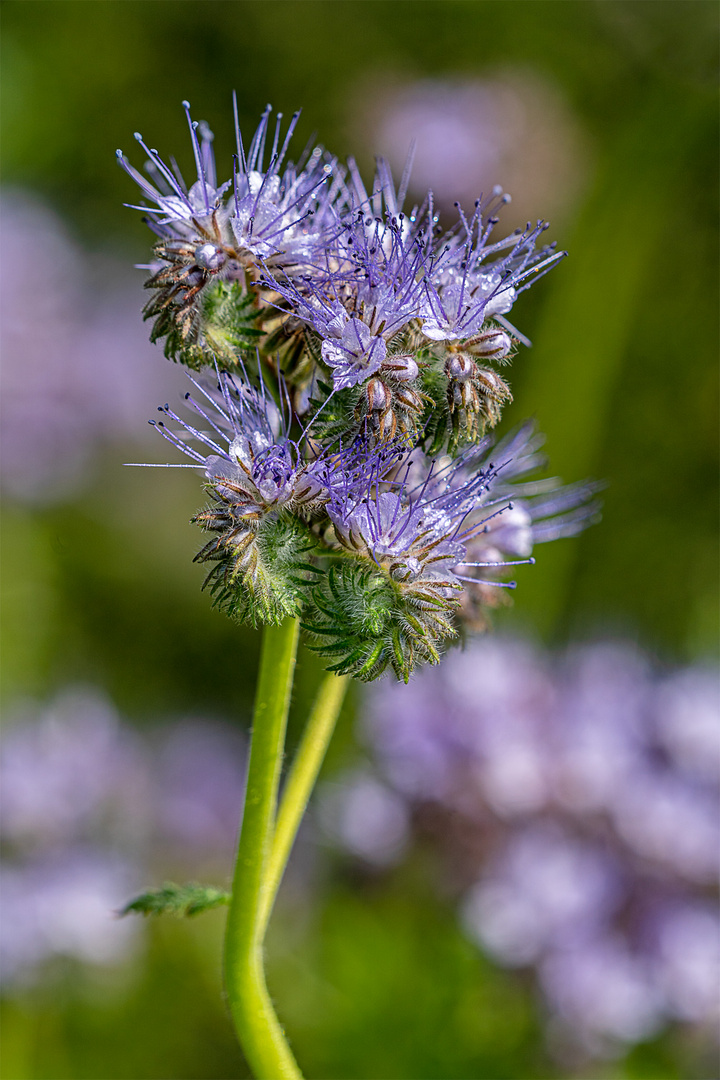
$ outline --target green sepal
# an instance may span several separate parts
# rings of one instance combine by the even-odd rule
[[[441,644],[457,635],[452,621],[439,613],[437,605],[451,618],[458,606],[457,601],[442,594],[430,597],[431,582],[421,580],[416,590],[413,584],[395,582],[379,568],[348,556],[331,566],[324,578],[312,588],[313,604],[301,625],[316,639],[309,647],[329,661],[328,670],[343,674],[350,674],[363,681],[373,681],[390,668],[397,678],[407,682],[417,664],[439,662]],[[447,592],[448,583],[442,583],[440,587]]]
[[[212,593],[214,604],[240,622],[247,622],[256,627],[262,624],[279,625],[285,618],[298,616],[307,597],[312,578],[307,565],[315,545],[306,527],[294,517],[269,517],[249,529],[244,538],[250,540],[237,557],[232,546],[218,547],[214,553],[202,557],[216,560],[205,583]]]
[[[446,447],[449,453],[454,453],[458,446],[459,437],[454,425],[449,409],[447,393],[448,382],[440,362],[433,357],[433,362],[427,364],[422,370],[422,389],[432,400],[432,405],[427,409],[424,418],[422,443],[429,456],[439,455]]]
[[[152,342],[165,338],[164,351],[166,357],[196,370],[217,363],[221,369],[237,369],[243,354],[254,348],[263,332],[258,326],[259,314],[254,293],[244,291],[239,281],[228,282],[215,278],[203,287],[198,296],[191,315],[174,300],[163,299],[161,294],[150,301],[144,309],[144,318],[156,318],[150,336]]]
[[[313,434],[316,439],[330,443],[340,438],[347,439],[348,433],[359,430],[360,426],[357,419],[357,409],[365,391],[362,384],[333,392],[333,387],[320,378],[317,383],[317,389],[323,395],[322,399],[312,398],[311,405],[317,412],[317,420],[313,420]]]
[[[230,901],[230,893],[216,888],[195,883],[188,883],[182,886],[167,881],[162,887],[146,891],[127,903],[119,912],[120,917],[133,913],[156,916],[168,914],[178,917],[191,917],[218,906],[227,905]]]

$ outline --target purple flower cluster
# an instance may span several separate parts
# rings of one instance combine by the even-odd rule
[[[407,689],[384,683],[370,695],[363,720],[366,737],[377,764],[327,791],[322,819],[341,844],[364,859],[384,866],[398,859],[414,829],[443,840],[447,887],[457,894],[462,922],[468,934],[503,965],[534,967],[550,1013],[553,1040],[578,1041],[592,1054],[613,1054],[620,1046],[649,1037],[671,1020],[710,1027],[716,1007],[720,974],[720,920],[716,911],[720,842],[720,695],[716,671],[698,666],[659,675],[633,646],[617,644],[577,647],[552,661],[521,641],[487,639],[449,657],[441,669],[418,676]]]
[[[425,341],[473,347],[488,320],[500,321],[512,308],[518,294],[565,255],[536,245],[547,225],[541,222],[500,242],[489,242],[496,220],[494,215],[505,199],[499,188],[477,204],[469,220],[461,210],[458,225],[448,232],[439,231],[431,193],[422,205],[406,215],[402,210],[404,192],[396,192],[387,164],[380,161],[372,196],[368,195],[355,169],[352,173],[353,183],[345,188],[345,205],[338,208],[337,238],[326,239],[306,274],[281,276],[267,271],[264,279],[319,336],[323,361],[331,370],[336,391],[355,386],[384,371],[390,379],[402,370],[402,381],[412,383],[418,377],[412,366],[398,367],[397,358],[413,353]],[[490,350],[484,342],[484,354],[506,359],[512,348],[511,334],[494,331]]]
[[[237,273],[261,257],[287,267],[303,263],[322,245],[330,210],[338,198],[337,184],[328,183],[334,171],[334,161],[319,148],[305,155],[297,166],[287,162],[287,150],[300,115],[295,112],[281,141],[282,113],[277,114],[274,132],[270,130],[271,106],[267,107],[246,152],[235,112],[237,152],[232,177],[218,185],[212,133],[206,123],[192,122],[189,102],[184,102],[191,137],[196,178],[187,186],[174,160],[169,168],[155,149],[148,148],[139,132],[134,136],[146,154],[148,178],[131,165],[120,149],[117,153],[118,160],[153,206],[137,207],[152,216],[149,223],[158,236],[176,245],[193,245],[197,269]]]
[[[155,320],[151,338],[165,338],[166,354],[202,372],[186,400],[200,424],[164,406],[159,431],[204,472],[212,503],[194,519],[213,536],[197,557],[212,564],[205,584],[228,613],[255,625],[301,614],[332,669],[371,681],[390,668],[404,681],[421,661],[438,662],[443,644],[458,633],[458,619],[480,630],[507,582],[506,567],[531,562],[534,543],[579,532],[596,514],[593,485],[566,486],[528,478],[543,463],[536,452],[541,441],[527,424],[496,444],[483,433],[496,424],[511,390],[493,365],[508,363],[516,344],[526,339],[505,319],[519,295],[564,255],[540,243],[547,224],[539,221],[496,241],[497,212],[508,199],[498,187],[478,199],[468,215],[457,205],[457,222],[447,230],[440,225],[432,193],[406,211],[410,160],[397,187],[386,161],[380,158],[371,189],[366,188],[353,159],[344,166],[318,146],[292,165],[287,155],[298,114],[286,129],[266,111],[246,151],[236,118],[237,153],[231,179],[218,184],[210,129],[193,122],[186,102],[196,174],[190,185],[142,141],[151,181],[139,174],[119,151],[119,160],[150,202],[151,224],[158,237],[145,314]]]
[[[264,515],[279,511],[312,513],[326,505],[334,493],[346,490],[349,478],[354,476],[359,462],[365,460],[356,447],[332,453],[304,454],[300,445],[289,437],[287,417],[268,394],[263,383],[258,393],[252,386],[221,372],[214,384],[189,377],[196,391],[185,393],[185,405],[204,422],[204,430],[174,412],[167,404],[159,409],[166,419],[154,423],[161,434],[202,469],[216,496],[232,507],[236,519],[246,525],[262,520]]]
[[[408,451],[405,441],[375,445],[358,436],[346,447],[324,449],[308,439],[309,452],[288,435],[289,402],[283,397],[284,410],[276,405],[262,384],[260,392],[222,372],[214,385],[190,377],[197,393],[186,393],[186,404],[204,424],[200,428],[165,405],[158,427],[163,436],[204,471],[215,501],[195,519],[215,535],[197,558],[216,562],[208,580],[225,585],[258,567],[265,532],[290,518],[306,521],[317,548],[350,556],[385,574],[414,608],[458,606],[468,626],[486,627],[486,610],[497,602],[493,594],[517,584],[506,579],[509,568],[535,562],[531,552],[537,543],[578,533],[598,512],[593,484],[562,487],[557,480],[527,480],[544,462],[538,451],[542,441],[529,422],[496,444],[491,436],[454,458],[430,459],[418,449]]]
[[[532,482],[525,479],[542,465],[544,459],[537,452],[543,441],[529,422],[497,444],[490,437],[453,459],[432,460],[415,450],[395,464],[382,485],[375,478],[350,499],[344,490],[340,499],[331,500],[328,511],[338,541],[347,551],[362,553],[387,570],[396,582],[443,579],[446,587],[461,591],[465,582],[479,587],[477,593],[463,593],[464,616],[472,622],[473,607],[489,603],[488,592],[497,587],[515,588],[515,582],[503,580],[509,567],[535,562],[531,554],[536,543],[578,533],[597,512],[593,484],[560,487],[558,480]]]
[[[397,359],[413,352],[424,342],[473,346],[488,320],[500,321],[510,331],[495,337],[491,356],[507,358],[515,339],[525,340],[503,321],[519,294],[563,256],[552,247],[536,246],[547,225],[541,221],[500,241],[491,240],[498,210],[509,198],[498,188],[477,201],[469,218],[458,206],[459,222],[447,232],[440,227],[431,191],[419,206],[404,210],[411,161],[397,190],[386,161],[381,159],[369,194],[352,159],[346,168],[320,147],[304,154],[297,166],[287,162],[287,150],[299,116],[296,112],[282,138],[282,114],[278,114],[270,145],[270,106],[266,109],[246,153],[236,116],[237,152],[231,178],[218,186],[212,134],[206,124],[193,122],[185,101],[197,178],[187,186],[173,160],[171,167],[135,133],[145,153],[151,181],[135,169],[120,150],[117,158],[151,204],[138,207],[150,214],[149,223],[160,239],[151,287],[161,289],[162,303],[146,310],[161,317],[159,334],[168,333],[164,309],[175,304],[184,339],[190,334],[189,313],[200,294],[214,281],[240,281],[244,287],[261,286],[285,302],[279,306],[314,331],[323,363],[330,369],[335,391],[354,387],[383,372],[389,381],[414,382],[417,374],[411,364],[401,365]]]

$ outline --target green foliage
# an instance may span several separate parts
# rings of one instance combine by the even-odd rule
[[[205,584],[212,592],[215,605],[240,622],[247,622],[256,627],[264,623],[279,625],[286,617],[294,617],[300,613],[312,576],[320,572],[309,563],[314,544],[307,529],[296,518],[267,516],[256,525],[207,545],[196,557],[197,561],[215,560]]]
[[[446,448],[448,453],[453,454],[464,445],[479,441],[489,428],[493,428],[499,421],[503,405],[512,400],[509,388],[491,367],[480,372],[478,377],[464,388],[469,392],[466,407],[453,402],[453,386],[458,387],[445,375],[442,364],[428,353],[424,356],[420,355],[419,359],[434,360],[421,367],[422,390],[429,400],[424,412],[422,428],[423,432],[423,445],[430,456],[441,454]],[[483,375],[493,379],[489,385]]]
[[[457,448],[458,439],[453,430],[453,424],[448,405],[447,380],[440,365],[436,362],[426,364],[421,370],[423,391],[431,400],[423,418],[424,446],[430,456],[440,453],[446,445],[450,453]],[[428,350],[424,359],[432,359]]]
[[[162,887],[146,891],[127,903],[118,914],[124,916],[132,913],[157,916],[168,914],[178,917],[191,917],[218,906],[229,904],[230,893],[213,887],[190,882],[184,885],[178,885],[167,881]]]
[[[144,318],[156,318],[150,335],[153,342],[165,338],[164,350],[166,357],[196,370],[216,362],[223,369],[237,369],[239,357],[255,346],[263,331],[257,327],[258,313],[254,295],[244,292],[239,282],[227,282],[217,278],[204,285],[195,298],[189,292],[173,291],[173,285],[158,287],[157,275],[146,283],[147,288],[159,287],[159,292],[144,308]]]
[[[328,382],[324,376],[317,380],[317,390],[320,396],[312,399],[311,404],[315,410],[324,405],[316,421],[313,421],[313,435],[319,440],[329,443],[341,437],[346,440],[349,432],[358,427],[357,418],[358,407],[361,405],[364,394],[362,386],[355,386],[335,392],[332,397],[328,396],[332,393],[332,381]]]
[[[416,665],[424,662],[437,663],[440,658],[439,649],[444,640],[456,636],[456,630],[445,614],[457,606],[456,601],[441,595],[429,581],[419,580],[413,583],[396,582],[379,569],[366,566],[355,560],[346,559],[331,567],[312,591],[313,608],[303,625],[319,642],[309,647],[324,657],[335,660],[327,670],[351,675],[363,681],[373,681],[391,667],[398,679],[407,682]]]
[[[562,1071],[547,1057],[528,981],[514,972],[504,972],[491,965],[463,933],[449,906],[440,905],[430,890],[429,867],[416,854],[400,874],[379,875],[355,870],[350,888],[339,872],[329,884],[311,933],[302,944],[311,962],[294,960],[290,922],[281,910],[269,948],[269,974],[280,1012],[299,1047],[302,1041],[305,1075],[357,1080],[387,1078],[413,1080],[534,1080],[560,1077]]]

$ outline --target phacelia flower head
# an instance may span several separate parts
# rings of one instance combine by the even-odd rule
[[[146,315],[155,319],[151,339],[164,338],[167,355],[212,374],[195,379],[185,399],[193,418],[164,406],[158,430],[202,472],[210,502],[193,520],[212,535],[196,558],[211,565],[206,581],[219,604],[241,620],[272,623],[300,613],[318,651],[331,660],[330,669],[373,680],[389,668],[405,681],[420,662],[435,663],[462,624],[484,627],[488,610],[515,585],[509,568],[532,562],[535,543],[577,533],[595,515],[594,487],[528,479],[541,462],[531,424],[495,444],[484,432],[498,423],[511,389],[499,370],[526,339],[505,319],[522,291],[556,264],[564,254],[541,244],[544,221],[496,241],[497,212],[509,198],[496,187],[448,229],[440,223],[431,191],[419,205],[405,208],[412,154],[397,188],[386,160],[379,159],[371,188],[366,187],[352,158],[345,168],[318,146],[293,163],[287,157],[299,114],[284,128],[280,113],[272,124],[268,106],[249,144],[243,141],[235,111],[237,152],[227,180],[218,182],[210,128],[193,122],[186,102],[196,177],[190,185],[138,137],[149,159],[149,180],[119,157],[151,205],[146,207],[158,239]]]
[[[434,271],[427,283],[426,314],[422,329],[424,336],[437,341],[469,340],[478,334],[486,321],[505,315],[510,311],[520,292],[529,287],[538,276],[548,271],[566,253],[554,251],[554,244],[536,251],[537,242],[548,226],[542,221],[499,242],[488,243],[497,220],[494,211],[510,198],[497,187],[489,200],[477,202],[473,216],[468,220],[459,207],[460,229],[445,238],[444,246],[437,253]]]
[[[211,504],[195,516],[195,522],[215,535],[200,551],[195,560],[213,564],[206,581],[220,603],[242,618],[276,621],[298,610],[299,594],[292,578],[302,575],[311,541],[305,525],[328,500],[337,462],[325,455],[304,459],[297,443],[290,440],[281,409],[269,397],[263,385],[260,391],[221,372],[215,386],[192,379],[197,395],[186,394],[186,402],[201,419],[199,427],[177,414],[167,405],[160,409],[167,419],[156,425],[165,437],[203,470]],[[172,429],[167,420],[180,426]]]
[[[187,187],[173,159],[171,168],[164,163],[157,151],[148,147],[139,133],[135,136],[147,156],[150,181],[132,166],[121,150],[117,151],[118,161],[153,205],[137,207],[148,214],[148,223],[158,237],[147,287],[155,293],[144,309],[145,318],[155,318],[152,340],[166,339],[166,354],[195,368],[221,360],[232,363],[233,351],[255,346],[257,310],[256,297],[247,294],[257,275],[257,260],[261,258],[291,274],[323,245],[331,206],[338,197],[338,185],[329,184],[335,163],[318,147],[298,167],[287,161],[287,151],[300,114],[295,112],[282,138],[282,113],[277,114],[274,132],[270,131],[270,105],[266,109],[246,153],[235,111],[237,152],[231,178],[218,186],[211,132],[207,124],[191,121],[189,102],[183,102],[190,130],[197,179]]]
[[[385,458],[382,469],[368,475],[365,490],[329,499],[326,510],[333,527],[331,537],[352,559],[366,591],[376,588],[375,620],[368,628],[365,612],[340,598],[341,589],[326,588],[317,602],[316,632],[327,635],[327,643],[315,646],[327,654],[334,647],[332,624],[359,643],[349,662],[339,661],[335,667],[372,679],[388,664],[406,681],[418,655],[437,663],[443,643],[458,631],[453,616],[460,612],[464,620],[477,627],[486,626],[486,610],[498,603],[493,594],[515,588],[517,582],[507,580],[508,569],[533,562],[533,544],[553,535],[575,535],[597,511],[594,484],[564,488],[556,481],[514,485],[514,481],[537,469],[542,460],[536,452],[540,442],[528,424],[493,449],[491,440],[454,460],[433,461],[416,450],[402,456],[399,443],[396,458]]]

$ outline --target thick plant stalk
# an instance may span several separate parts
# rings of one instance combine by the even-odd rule
[[[301,821],[321,767],[346,693],[349,677],[328,672],[323,678],[284,789],[264,881],[259,918],[261,936],[266,929],[278,889]]]
[[[300,1080],[301,1076],[271,1002],[265,980],[262,946],[268,907],[267,873],[274,833],[277,796],[299,632],[299,620],[285,620],[279,627],[265,626],[254,716],[244,813],[227,922],[225,946],[225,979],[231,1015],[241,1044],[251,1068],[258,1080]]]

